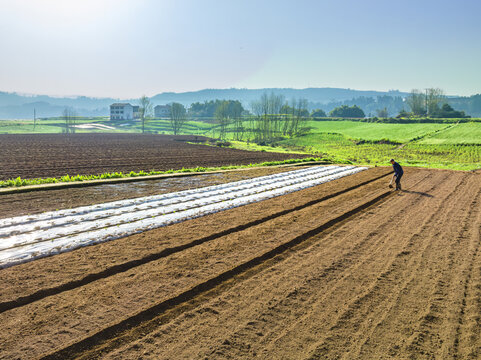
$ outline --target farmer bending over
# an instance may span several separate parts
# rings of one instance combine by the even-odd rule
[[[392,187],[392,182],[394,179],[395,177],[395,182],[396,186],[395,190],[401,190],[401,185],[400,181],[403,175],[403,170],[401,166],[396,162],[395,163],[394,159],[391,159],[390,161],[392,165],[394,170],[394,174],[392,180],[391,178],[390,187]]]

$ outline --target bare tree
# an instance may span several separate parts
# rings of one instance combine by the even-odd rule
[[[298,99],[292,98],[290,107],[287,103],[288,115],[288,119],[284,127],[283,135],[288,134],[291,136],[294,134],[298,134],[303,127],[301,125],[306,121],[309,116],[309,113],[307,109],[308,105],[308,100],[303,98],[296,100]]]
[[[425,103],[427,116],[433,114],[437,111],[439,110],[439,105],[444,98],[445,98],[443,90],[438,88],[428,88],[426,90]]]
[[[308,109],[308,103],[307,99],[303,98],[302,98],[297,101],[297,107],[295,108],[296,124],[294,131],[295,134],[297,134],[305,127],[303,126],[309,115]]]
[[[377,109],[376,112],[378,117],[381,118],[387,118],[389,116],[388,111],[386,107],[382,108],[384,109]]]
[[[280,112],[285,100],[283,95],[276,95],[272,92],[269,98],[269,112],[271,115],[271,136],[275,137],[279,135],[281,131],[281,119]]]
[[[425,97],[423,93],[419,90],[415,89],[413,89],[410,94],[407,98],[406,101],[412,112],[414,116],[415,115],[425,115],[426,113],[426,106]]]
[[[139,100],[139,114],[142,125],[142,133],[146,132],[145,131],[145,125],[152,115],[153,111],[153,106],[150,100],[147,96],[143,95]]]
[[[74,110],[73,109],[69,107],[65,107],[62,114],[63,119],[65,122],[65,133],[67,134],[71,133],[75,133],[76,114]]]
[[[263,94],[260,100],[263,118],[261,129],[263,140],[269,140],[280,133],[280,111],[284,103],[284,96],[280,95],[275,95],[273,91],[270,95],[266,93]]]
[[[424,93],[416,89],[412,90],[406,101],[411,110],[414,115],[430,115],[435,113],[439,109],[439,105],[443,100],[445,98],[443,90],[436,88],[427,88]]]
[[[182,104],[178,103],[172,103],[170,107],[170,122],[175,136],[179,133],[187,119],[187,113],[185,108]]]
[[[219,138],[223,140],[224,140],[226,135],[226,131],[229,121],[229,115],[230,115],[227,101],[222,101],[217,107],[214,114],[215,118],[219,125]]]
[[[240,101],[229,100],[224,102],[227,104],[228,110],[228,116],[230,121],[233,125],[234,139],[237,140],[242,140],[244,134],[244,130],[242,114],[244,110],[242,105]]]
[[[253,101],[250,102],[251,113],[254,115],[249,117],[249,130],[254,133],[254,141],[255,141],[260,137],[258,131],[259,133],[259,121],[262,115],[262,109],[260,100],[253,100]]]
[[[273,137],[281,134],[281,121],[285,116],[280,114],[282,108],[284,104],[284,96],[280,95],[276,95],[272,92],[271,94],[264,93],[259,100],[251,102],[251,109],[255,116],[256,123],[253,128],[256,133],[256,141],[262,140],[267,141],[272,140]]]

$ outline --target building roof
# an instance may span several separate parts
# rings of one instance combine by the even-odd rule
[[[126,105],[132,106],[130,103],[114,103],[109,106],[128,106]]]

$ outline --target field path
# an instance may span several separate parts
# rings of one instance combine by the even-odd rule
[[[70,358],[93,359],[243,359],[259,358],[270,359],[477,359],[480,353],[481,255],[480,247],[481,205],[481,174],[421,169],[406,169],[404,192],[392,192],[387,189],[390,168],[374,168],[338,180],[276,198],[135,235],[1,270],[0,319],[0,357],[7,359],[61,359]]]

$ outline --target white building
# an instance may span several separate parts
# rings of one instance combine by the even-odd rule
[[[133,118],[136,119],[140,119],[140,106],[132,106],[133,110]]]
[[[171,109],[170,105],[158,105],[154,107],[154,115],[156,118],[169,117],[170,115]]]
[[[110,119],[113,120],[133,120],[134,118],[134,106],[133,106],[129,103],[115,103],[111,105],[110,106]],[[137,106],[137,110],[138,112],[138,108]]]

